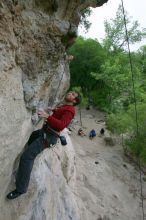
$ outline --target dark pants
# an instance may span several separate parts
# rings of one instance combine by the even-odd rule
[[[45,143],[43,130],[42,129],[40,130],[34,131],[30,137],[27,144],[27,147],[21,156],[18,170],[16,180],[16,188],[18,192],[25,193],[27,190],[29,183],[30,177],[34,162],[34,160],[38,154],[42,152],[45,148]],[[47,134],[47,144],[49,148],[52,143],[52,145],[56,144],[57,141],[57,137],[53,134]]]

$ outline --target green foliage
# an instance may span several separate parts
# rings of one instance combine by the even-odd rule
[[[104,51],[100,44],[96,41],[91,39],[85,40],[84,38],[80,37],[76,40],[76,41],[74,45],[69,49],[68,53],[73,55],[74,56],[74,60],[72,61],[70,65],[71,77],[71,85],[74,86],[81,86],[83,90],[83,92],[87,94],[91,89],[91,88],[95,87],[96,83],[96,82],[90,73],[93,71],[100,72],[100,69],[101,65],[103,62],[105,55]]]
[[[113,132],[114,133],[115,133],[119,134],[128,132],[133,129],[130,126],[131,122],[132,123],[131,119],[132,120],[130,116],[126,113],[125,112],[121,112],[117,114],[112,113],[108,115],[107,120],[107,128]]]
[[[126,143],[131,151],[146,162],[146,46],[142,47],[139,51],[131,53],[132,63],[132,75],[131,72],[129,57],[128,51],[124,50],[126,45],[126,41],[122,10],[120,5],[115,19],[113,19],[109,22],[105,22],[106,37],[102,46],[98,41],[90,39],[85,40],[84,38],[80,37],[76,40],[76,42],[67,53],[74,55],[74,60],[70,63],[71,79],[71,87],[78,87],[83,96],[83,106],[87,106],[92,101],[92,105],[96,106],[107,113],[107,126],[112,132],[120,134],[125,133],[131,136]],[[139,25],[137,21],[131,21],[126,12],[126,16],[129,38],[129,42],[132,44],[139,41],[146,36],[145,30],[139,30]],[[137,116],[135,112],[135,100],[137,104]],[[136,118],[138,123],[138,134],[137,131]]]
[[[107,50],[110,51],[118,51],[122,48],[126,48],[125,47],[127,44],[127,38],[125,32],[125,26],[123,16],[122,6],[120,4],[119,7],[117,11],[115,19],[111,19],[110,22],[106,21],[105,20],[104,26],[105,24],[105,30],[106,36],[104,40],[104,44]],[[128,36],[130,44],[134,44],[135,42],[139,42],[144,38],[146,37],[146,29],[144,29],[140,30],[138,21],[132,21],[132,18],[128,16],[127,12],[125,12],[127,28],[128,30]]]
[[[141,160],[145,163],[146,163],[146,136],[145,132],[143,133],[142,131],[141,133],[131,138],[126,141],[126,144],[129,148],[132,153],[138,157],[142,159]]]
[[[107,122],[108,128],[114,132],[123,133],[124,133],[128,132],[133,133],[137,132],[137,122],[138,124],[138,129],[140,132],[144,129],[146,132],[146,103],[138,103],[136,106],[137,114],[136,116],[135,105],[133,104],[129,105],[128,110],[126,111],[122,111],[118,113],[113,113],[109,114],[108,119],[107,117]]]
[[[129,148],[135,155],[140,157],[145,163],[146,161],[146,103],[142,104],[143,103],[138,103],[137,108],[137,116],[135,110],[135,105],[130,105],[127,111],[118,113],[119,114],[110,114],[107,119],[107,126],[112,132],[120,134],[123,133],[128,133],[129,135],[129,139],[128,137],[125,143]]]
[[[93,72],[90,74],[94,77],[98,84],[102,85],[103,86],[98,86],[98,91],[99,97],[98,101],[99,100],[104,98],[105,106],[107,108],[111,111],[113,112],[122,110],[126,104],[130,102],[129,97],[131,93],[131,75],[129,67],[129,61],[127,56],[125,53],[121,53],[115,54],[111,53],[110,57],[101,65],[101,73],[97,72],[97,73]]]
[[[82,10],[81,15],[80,28],[81,26],[82,30],[83,28],[85,33],[88,32],[89,28],[90,28],[91,24],[88,19],[88,18],[91,14],[92,12],[90,8],[85,8],[87,9]]]

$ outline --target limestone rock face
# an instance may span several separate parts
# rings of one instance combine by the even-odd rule
[[[53,220],[51,219],[58,220],[60,219],[65,220],[71,220],[69,219],[80,220],[80,215],[74,193],[75,193],[76,178],[75,161],[75,154],[74,149],[70,140],[67,134],[65,133],[67,141],[67,146],[62,147],[58,140],[57,147],[49,149],[45,149],[42,154],[41,154],[36,158],[31,177],[28,192],[15,200],[11,201],[5,200],[4,195],[1,199],[1,211],[0,220],[5,219],[9,220],[10,219],[15,220],[13,219],[26,220],[32,219],[39,220]],[[9,185],[9,190],[14,188],[15,172],[14,172],[12,177],[12,181],[10,187]]]
[[[70,219],[66,217],[66,206],[72,205],[70,212],[74,212],[76,204],[74,205],[61,196],[60,190],[57,192],[55,187],[53,192],[51,187],[58,183],[60,177],[61,179],[62,190],[64,190],[64,195],[68,195],[69,190],[68,185],[64,186],[66,176],[68,172],[64,169],[64,176],[60,176],[62,167],[60,167],[63,163],[57,162],[58,170],[51,168],[46,165],[45,160],[53,163],[53,153],[44,154],[36,163],[38,168],[33,175],[33,177],[40,179],[41,184],[35,185],[30,194],[25,197],[24,201],[20,199],[15,203],[7,204],[4,200],[6,193],[11,189],[13,178],[13,173],[15,173],[17,159],[29,137],[30,134],[34,127],[31,120],[35,114],[37,106],[44,106],[51,105],[62,98],[69,86],[69,82],[70,78],[68,61],[66,53],[66,48],[73,43],[80,20],[81,11],[85,8],[90,6],[95,7],[100,6],[108,0],[79,0],[75,1],[57,0],[0,0],[0,117],[1,121],[0,126],[0,180],[0,188],[1,192],[0,197],[0,219],[12,220],[21,219],[49,219],[53,220],[60,219]],[[48,210],[47,212],[39,209],[41,201],[46,201],[46,208],[55,194],[55,196],[65,203],[55,203],[52,207],[53,211]],[[52,176],[46,177],[48,173],[50,168],[53,172]],[[78,215],[74,213],[75,219],[78,219]],[[35,189],[40,186],[39,190]],[[48,185],[44,186],[48,181]],[[18,206],[20,209],[18,212]]]

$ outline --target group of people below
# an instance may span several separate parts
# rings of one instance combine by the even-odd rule
[[[96,133],[95,129],[91,129],[93,130],[90,130],[89,135],[88,135],[90,140],[91,140],[96,137],[97,133]],[[82,137],[85,136],[86,136],[86,135],[81,127],[78,131],[78,135]],[[101,128],[100,133],[102,135],[104,135],[105,130],[103,129],[105,128]]]

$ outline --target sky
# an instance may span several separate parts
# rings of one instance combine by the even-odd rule
[[[121,2],[121,0],[110,0],[102,6],[95,9],[92,9],[92,14],[89,19],[89,20],[92,24],[89,30],[86,34],[79,28],[79,35],[81,35],[85,37],[85,38],[89,38],[98,39],[99,42],[101,42],[101,39],[104,38],[105,34],[104,29],[104,20],[110,21],[111,18],[115,18],[117,9],[119,5]],[[129,16],[132,16],[134,21],[137,20],[139,23],[141,27],[146,28],[146,0],[123,0],[125,9],[128,13]],[[141,42],[130,46],[131,50],[137,50],[141,45],[145,45],[146,43],[146,39],[145,39]]]

